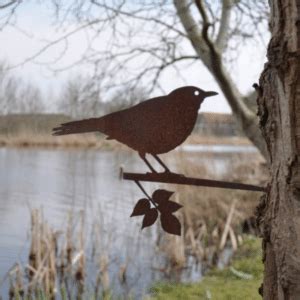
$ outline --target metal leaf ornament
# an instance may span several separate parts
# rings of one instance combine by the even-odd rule
[[[144,199],[140,199],[135,206],[133,211],[131,215],[131,217],[133,216],[137,216],[146,214],[150,209],[150,203],[148,199],[142,198]]]
[[[151,198],[147,199],[146,198],[138,200],[138,201],[133,210],[131,217],[136,216],[144,215],[142,226],[142,229],[149,226],[153,225],[156,221],[158,217],[158,213],[160,213],[160,217],[161,223],[163,230],[168,233],[176,235],[180,235],[181,231],[181,225],[177,217],[172,214],[181,208],[182,208],[182,205],[168,199],[173,195],[174,192],[169,191],[162,189],[158,189],[153,193]],[[151,202],[154,207],[150,208]]]
[[[175,217],[172,213],[168,213],[164,212],[166,213],[161,213],[160,220],[161,218],[161,223],[163,230],[171,234],[178,235],[180,236],[181,230],[181,225],[179,221],[176,216]]]
[[[142,225],[142,229],[146,227],[148,227],[154,224],[157,219],[158,216],[158,212],[156,208],[151,208],[150,210],[146,212],[144,217]]]
[[[167,165],[160,159],[159,155],[170,152],[185,141],[192,131],[196,123],[199,109],[206,98],[218,95],[213,91],[206,91],[194,86],[184,86],[176,89],[165,95],[145,100],[134,106],[96,118],[67,122],[53,129],[53,135],[57,136],[93,132],[100,132],[107,136],[108,140],[115,140],[126,145],[138,153],[151,172],[147,174],[122,172],[122,179],[131,180],[135,182],[144,194],[146,198],[138,200],[130,217],[144,215],[142,229],[155,224],[159,214],[163,231],[180,236],[181,226],[177,217],[173,214],[183,206],[179,204],[169,200],[173,192],[162,189],[156,190],[150,198],[140,182],[143,181],[173,184],[180,184],[221,188],[225,188],[265,192],[267,188],[236,182],[231,182],[199,178],[193,178],[171,172]],[[161,174],[152,166],[146,155],[151,155],[164,170]]]

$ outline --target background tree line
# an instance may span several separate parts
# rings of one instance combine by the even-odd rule
[[[56,103],[56,112],[65,114],[75,119],[78,118],[97,116],[119,110],[136,104],[140,101],[147,98],[145,91],[142,87],[133,89],[128,86],[122,87],[115,90],[107,97],[103,97],[100,91],[95,86],[94,82],[91,78],[78,75],[68,79],[63,86],[58,96],[51,100],[47,99],[48,95],[45,95],[33,82],[27,81],[8,71],[5,62],[0,62],[0,115],[16,114],[43,113],[49,112],[49,101]]]
[[[134,90],[142,85],[146,88],[146,93],[150,94],[155,89],[160,89],[163,93],[163,87],[160,83],[166,71],[171,69],[173,76],[182,77],[182,82],[186,83],[180,71],[191,64],[198,64],[200,68],[204,67],[216,81],[232,110],[237,123],[241,129],[266,158],[267,156],[266,145],[258,126],[255,101],[256,93],[249,83],[249,94],[243,94],[238,86],[236,78],[231,70],[240,55],[245,48],[250,46],[262,49],[267,39],[269,8],[266,0],[251,1],[247,0],[228,0],[218,1],[196,0],[146,0],[130,2],[122,0],[113,1],[97,0],[84,0],[68,1],[48,0],[39,5],[47,5],[53,13],[54,27],[61,33],[58,37],[46,42],[41,48],[23,62],[33,61],[50,49],[60,44],[65,45],[64,50],[56,62],[68,54],[68,48],[73,37],[81,33],[85,34],[87,38],[87,46],[80,60],[58,69],[63,70],[84,64],[90,66],[94,71],[93,77],[98,86],[99,90],[107,92],[126,86]],[[15,26],[14,18],[22,7],[26,5],[23,1],[15,0],[7,2],[1,7],[7,12],[0,23],[0,27]],[[56,68],[49,63],[50,70]]]

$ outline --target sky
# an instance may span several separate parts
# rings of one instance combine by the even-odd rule
[[[7,27],[0,31],[0,60],[3,60],[14,66],[17,66],[37,52],[46,40],[50,40],[56,37],[61,33],[55,31],[50,11],[46,5],[39,5],[33,3],[22,6],[18,12],[17,17],[16,27]],[[59,73],[50,72],[45,64],[56,60],[61,55],[65,45],[61,43],[45,52],[36,58],[34,63],[30,61],[23,65],[13,69],[12,72],[39,86],[47,97],[47,105],[50,111],[55,110],[54,96],[59,93],[61,88],[68,78],[76,75],[92,71],[83,66],[79,66]],[[231,110],[214,79],[201,63],[197,62],[187,68],[183,66],[180,72],[185,82],[174,72],[170,70],[165,71],[159,81],[160,85],[168,92],[180,86],[186,85],[194,85],[207,90],[213,90],[219,92],[219,95],[211,98],[202,104],[201,111],[230,113]],[[251,91],[253,82],[257,82],[266,60],[264,47],[244,47],[237,60],[233,62],[230,68],[231,73],[240,90],[244,93]],[[73,36],[68,46],[68,53],[59,62],[60,66],[65,66],[78,60],[87,46],[84,33]],[[155,90],[152,96],[158,96],[162,92]],[[105,40],[100,42],[105,44]]]

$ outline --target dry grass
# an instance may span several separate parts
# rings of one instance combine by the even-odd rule
[[[171,274],[174,269],[185,268],[187,253],[194,255],[203,264],[212,265],[216,263],[222,250],[226,245],[235,250],[242,242],[242,232],[241,225],[244,220],[252,216],[262,193],[231,190],[204,188],[185,186],[172,186],[166,189],[175,190],[175,201],[180,201],[184,206],[179,215],[183,230],[183,236],[179,237],[163,234],[162,242],[158,245],[168,254],[170,267],[165,271]],[[66,231],[59,236],[65,237],[63,243],[53,245],[56,232],[49,228],[41,218],[33,214],[32,240],[30,266],[32,273],[31,280],[27,283],[23,281],[22,270],[19,265],[15,268],[11,291],[28,291],[27,286],[34,286],[31,282],[36,282],[52,295],[54,290],[53,285],[60,282],[59,278],[68,274],[78,283],[76,287],[80,287],[85,278],[84,241],[81,237],[80,231],[74,236],[72,220],[69,221]],[[52,137],[49,131],[63,120],[54,119],[41,131],[26,128],[15,128],[10,132],[0,131],[0,144],[10,146],[32,146],[79,147],[100,147],[107,146],[124,148],[119,143],[102,139],[94,134],[78,135],[73,135],[62,137]],[[226,174],[226,178],[222,178],[215,174],[209,173],[204,165],[199,166],[190,162],[188,156],[184,156],[179,153],[174,153],[180,172],[190,176],[217,179],[262,185],[267,182],[267,172],[260,157],[250,160],[235,153],[236,159]],[[223,144],[248,145],[249,141],[243,138],[231,137],[207,137],[191,135],[185,143],[198,144]],[[101,290],[106,293],[109,289],[109,275],[107,271],[107,258],[104,253],[97,261],[99,272],[97,276],[97,281],[102,283]],[[53,248],[60,247],[54,256]],[[124,278],[124,269],[120,274],[120,278]],[[77,266],[72,266],[75,260]],[[82,242],[75,245],[77,240]],[[57,268],[53,268],[54,261]],[[94,292],[99,293],[98,288]],[[70,274],[68,270],[72,270]]]
[[[28,263],[23,266],[17,264],[9,271],[8,275],[10,283],[10,288],[9,295],[10,299],[55,299],[58,297],[61,299],[86,299],[88,293],[88,298],[99,299],[97,298],[106,299],[110,290],[108,269],[109,261],[105,253],[99,253],[98,249],[93,249],[94,257],[99,262],[98,271],[95,275],[96,281],[93,285],[92,289],[88,290],[86,260],[92,258],[88,256],[86,244],[84,211],[80,211],[78,216],[71,213],[69,215],[67,225],[63,230],[53,230],[44,219],[41,211],[35,209],[31,211],[31,231],[30,238],[31,240],[28,258]],[[97,230],[94,234],[100,234]],[[126,273],[126,269],[122,272]]]
[[[0,116],[0,146],[19,147],[37,146],[44,147],[79,147],[86,148],[117,147],[122,148],[122,146],[116,142],[112,141],[107,142],[102,134],[88,134],[74,135],[58,137],[51,134],[53,128],[62,123],[70,121],[70,117],[59,114],[22,114],[16,115]],[[185,143],[190,144],[219,144],[242,145],[252,145],[246,137],[227,137],[205,136],[197,134],[192,134]]]
[[[62,136],[52,136],[51,132],[47,133],[34,133],[27,129],[19,131],[17,134],[0,135],[0,146],[17,147],[33,147],[37,146],[42,147],[60,147],[98,148],[106,147],[119,148],[125,148],[125,147],[113,140],[108,141],[102,136],[91,133],[87,134]],[[202,136],[194,134],[185,141],[185,144],[200,144],[211,145],[215,144],[238,145],[251,145],[248,139],[241,137],[212,137]]]
[[[53,114],[30,114],[26,115],[16,115],[0,116],[0,146],[17,147],[60,147],[65,148],[69,147],[94,148],[110,147],[117,148],[121,146],[116,141],[106,141],[103,135],[94,133],[78,135],[58,136],[52,136],[52,129],[62,123],[70,121],[71,119],[65,115]]]
[[[199,144],[212,145],[216,144],[237,145],[252,145],[248,138],[241,136],[234,136],[230,137],[220,136],[211,136],[195,134],[191,134],[185,142],[187,144]]]
[[[0,116],[0,135],[7,136],[16,135],[23,132],[26,132],[34,134],[40,133],[42,134],[46,134],[50,133],[52,128],[62,123],[66,122],[71,121],[71,118],[65,115],[61,114],[12,114],[8,115],[4,115]]]
[[[109,142],[104,139],[105,138],[98,137],[94,134],[75,135],[63,136],[53,136],[49,133],[50,134],[43,134],[39,133],[35,134],[29,132],[23,131],[15,135],[0,136],[0,146],[17,147],[62,147],[69,148],[67,147],[95,148],[108,147],[113,145]]]
[[[224,247],[230,247],[235,251],[243,242],[241,225],[244,220],[252,216],[261,194],[254,192],[181,186],[176,187],[172,186],[165,187],[176,192],[173,201],[179,201],[185,206],[177,213],[183,228],[183,235],[179,237],[163,233],[158,237],[157,246],[167,254],[168,264],[162,271],[166,277],[176,274],[186,267],[187,259],[187,254],[193,255],[202,265],[203,270],[217,264]],[[66,229],[58,232],[50,228],[43,219],[41,213],[34,210],[32,215],[31,243],[28,266],[24,270],[18,264],[14,269],[11,278],[11,295],[28,295],[35,292],[40,288],[50,300],[55,293],[75,294],[81,297],[86,289],[86,260],[90,258],[86,252],[86,248],[84,236],[84,223],[83,212],[78,218],[70,214]],[[242,157],[238,156],[225,178],[215,178],[230,181],[237,181],[255,184],[264,185],[267,179],[267,173],[262,163],[262,159],[258,156],[243,162]],[[95,274],[95,281],[93,295],[109,295],[110,287],[110,278],[108,270],[109,260],[106,253],[98,253],[95,257],[95,263],[98,267],[98,274]],[[191,176],[204,177],[212,176],[203,166],[197,166],[187,161],[185,157],[180,154],[173,154],[178,155],[177,166],[182,172]],[[120,266],[119,280],[122,284],[126,280],[126,274],[127,264]],[[97,240],[94,244],[95,249],[101,249]],[[94,236],[100,233],[96,226]],[[76,282],[76,287],[71,285],[69,281]],[[25,277],[24,274],[29,272],[30,277]],[[74,219],[80,220],[76,226]],[[24,278],[29,278],[28,282]]]
[[[175,192],[176,198],[184,206],[180,213],[180,217],[184,234],[183,238],[168,236],[168,243],[162,247],[171,259],[173,258],[173,266],[181,267],[184,263],[185,253],[189,253],[195,256],[197,260],[208,267],[216,264],[224,247],[229,246],[235,251],[242,242],[242,225],[244,221],[252,217],[256,207],[262,194],[259,192],[254,192],[224,189],[186,186],[172,186],[166,188]],[[208,173],[204,166],[197,166],[186,161],[184,157],[178,154],[178,169],[183,173],[193,177],[211,178],[215,179],[240,182],[263,186],[267,183],[267,170],[260,155],[255,159],[241,161],[238,156],[236,161],[226,175],[226,177],[221,177],[217,174],[213,175]],[[181,249],[185,250],[183,256]]]

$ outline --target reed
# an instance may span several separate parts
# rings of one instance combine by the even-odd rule
[[[100,225],[96,223],[92,225],[93,245],[91,253],[87,253],[87,247],[86,232],[87,228],[84,210],[77,214],[69,212],[64,230],[54,230],[45,220],[40,210],[32,210],[31,215],[30,246],[28,258],[28,264],[23,267],[16,265],[9,273],[10,287],[10,299],[45,299],[54,299],[58,296],[62,299],[86,299],[88,293],[88,299],[111,299],[111,290],[112,280],[109,273],[110,259],[108,249],[101,252],[100,233]],[[202,264],[205,269],[217,264],[225,247],[230,247],[234,252],[243,242],[241,225],[245,219],[251,217],[261,194],[251,192],[180,186],[171,185],[165,188],[176,192],[173,201],[179,202],[185,206],[176,213],[181,222],[183,235],[179,237],[160,233],[157,243],[158,247],[167,254],[168,259],[167,266],[162,270],[167,277],[172,275],[175,270],[179,272],[186,267],[187,255],[192,255]],[[263,166],[261,159],[243,162],[238,156],[226,175],[226,179],[254,184],[264,185],[267,179],[267,173]],[[176,153],[170,158],[175,165],[176,169],[187,175],[219,179],[225,178],[215,178],[216,174],[212,174],[203,166],[197,166],[189,161],[189,157]],[[97,268],[92,289],[88,288],[87,267],[87,260],[92,259]],[[129,260],[119,266],[119,283],[126,285],[127,279],[127,272]]]
[[[241,145],[250,146],[252,145],[249,139],[243,136],[223,136],[205,135],[194,133],[188,137],[185,143],[190,144],[214,145],[216,144],[237,145]]]
[[[28,131],[26,129],[14,134],[5,135],[0,135],[0,146],[17,147],[47,147],[70,148],[92,148],[111,147],[111,145],[103,138],[94,134],[76,135],[72,135],[61,137],[52,136],[51,132],[47,133],[35,133]]]
[[[30,250],[29,248],[28,262],[23,269],[18,263],[10,270],[9,275],[10,284],[9,295],[9,299],[58,299],[86,299],[86,294],[90,298],[97,298],[99,291],[107,298],[110,293],[110,287],[108,270],[109,260],[107,255],[102,255],[99,264],[99,272],[101,279],[96,282],[95,290],[95,294],[86,289],[86,260],[87,250],[85,238],[85,224],[84,211],[80,211],[78,216],[79,224],[80,225],[76,226],[73,213],[69,213],[66,229],[65,231],[57,231],[50,227],[44,219],[43,214],[40,210],[34,209],[31,211]]]
[[[181,221],[183,229],[183,238],[180,239],[180,245],[178,239],[172,237],[168,237],[167,248],[163,245],[161,249],[166,252],[174,267],[180,268],[184,266],[184,259],[188,254],[193,256],[207,269],[217,264],[221,258],[224,248],[231,248],[233,252],[243,243],[242,234],[242,223],[252,217],[262,193],[233,190],[227,190],[215,188],[198,188],[200,187],[166,185],[166,189],[175,191],[176,198],[184,207],[177,214]],[[267,181],[268,177],[267,171],[262,158],[258,156],[246,161],[244,157],[237,155],[237,158],[228,171],[224,176],[218,176],[217,171],[215,174],[208,171],[203,165],[199,166],[190,162],[189,157],[179,154],[174,154],[172,161],[176,162],[175,167],[182,173],[194,177],[198,177],[241,182],[257,185],[265,185]]]

